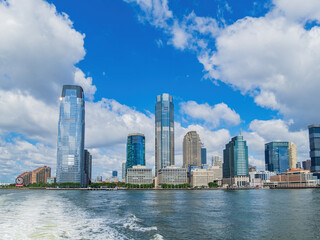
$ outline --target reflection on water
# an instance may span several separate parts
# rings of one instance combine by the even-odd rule
[[[0,239],[280,239],[306,239],[319,238],[318,227],[317,223],[320,218],[320,191],[316,189],[307,189],[303,190],[283,190],[195,191],[97,191],[54,191],[32,190],[0,190]]]

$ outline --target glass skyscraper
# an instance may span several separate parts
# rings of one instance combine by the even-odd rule
[[[272,142],[265,144],[265,167],[266,171],[269,171],[279,173],[285,173],[287,169],[292,168],[296,168],[296,150],[294,151],[289,151],[293,148],[296,149],[295,145],[293,143],[287,142]]]
[[[126,169],[134,167],[132,166],[140,165],[145,166],[146,162],[145,161],[145,137],[143,134],[137,133],[132,133],[134,134],[129,134],[127,140],[127,154]]]
[[[243,176],[249,176],[248,161],[248,148],[244,139],[243,141],[243,137],[242,135],[238,135],[238,136],[232,138],[230,142],[226,145],[226,147],[223,152],[223,157],[224,161],[223,166],[223,178],[233,178]],[[245,184],[241,184],[239,185],[243,185]]]
[[[318,177],[316,178],[320,178],[320,125],[316,124],[312,125],[311,124],[308,128],[309,130],[309,134],[310,152],[311,162],[311,166],[310,170],[315,174],[314,175]],[[317,174],[314,173],[319,173]]]
[[[158,174],[158,170],[174,164],[174,109],[173,98],[169,94],[165,93],[157,96],[157,101],[155,107],[155,171],[156,177]]]
[[[57,156],[57,170],[56,175],[57,179],[57,183],[63,183],[67,182],[80,183],[82,187],[86,187],[86,178],[84,162],[84,142],[85,120],[85,104],[83,90],[81,86],[68,85],[64,85],[60,99],[60,111],[58,127]]]
[[[202,147],[201,148],[201,164],[207,164],[207,152],[206,148]]]

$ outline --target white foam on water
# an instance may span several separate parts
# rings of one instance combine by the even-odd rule
[[[163,236],[159,234],[155,234],[152,239],[153,240],[164,240],[164,237]]]
[[[74,204],[67,199],[62,197],[57,194],[47,194],[43,191],[26,194],[22,200],[12,198],[12,196],[0,195],[0,239],[4,239],[8,240],[13,239],[96,239],[127,239],[127,237],[121,234],[115,229],[108,226],[105,219],[93,217]]]
[[[142,221],[142,220],[138,218],[133,214],[131,214],[126,218],[124,223],[123,224],[124,227],[129,229],[133,231],[145,232],[150,231],[157,231],[157,227],[156,226],[148,227],[144,227],[140,226]]]

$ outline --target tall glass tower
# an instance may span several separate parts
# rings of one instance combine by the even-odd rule
[[[242,135],[238,135],[238,136],[232,138],[230,142],[226,145],[226,147],[223,152],[224,163],[223,164],[223,178],[232,178],[242,176],[248,176],[249,174],[248,165],[248,148],[246,144],[246,141],[244,140]]]
[[[317,176],[318,180],[320,177],[320,125],[316,124],[315,124],[308,126],[309,132],[309,139],[310,147],[311,167],[311,172],[313,172],[314,174],[312,175]]]
[[[127,140],[127,154],[126,169],[131,168],[134,166],[139,165],[145,166],[146,162],[145,161],[145,137],[143,134],[137,133],[132,133],[134,134],[129,134]]]
[[[158,170],[166,167],[167,166],[174,165],[174,109],[173,98],[169,94],[165,93],[157,96],[157,100],[155,108],[155,173],[157,177],[157,173],[158,175]]]
[[[84,162],[84,142],[85,120],[85,104],[83,90],[80,86],[68,85],[64,85],[62,91],[60,102],[60,111],[58,127],[57,156],[57,183],[63,183],[67,182],[80,183],[82,187],[86,187],[86,178]]]
[[[297,158],[296,147],[294,143],[290,142],[272,142],[265,144],[265,167],[266,171],[270,171],[278,173],[285,173],[287,169],[292,168],[296,168]]]

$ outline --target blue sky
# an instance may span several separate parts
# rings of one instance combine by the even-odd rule
[[[110,1],[94,0],[56,0],[47,2],[43,0],[9,0],[0,2],[0,95],[0,111],[4,114],[0,118],[0,182],[13,181],[17,175],[42,165],[50,165],[55,175],[58,108],[58,100],[63,84],[78,84],[84,87],[86,98],[86,146],[93,155],[94,167],[93,175],[111,176],[111,170],[121,170],[121,164],[125,159],[126,136],[133,132],[143,132],[146,136],[147,166],[154,167],[154,107],[156,95],[166,92],[173,95],[175,107],[175,127],[176,165],[182,165],[182,138],[188,131],[197,130],[208,151],[208,157],[222,154],[223,147],[241,128],[249,148],[249,162],[260,169],[264,170],[264,143],[275,140],[292,141],[297,145],[299,162],[308,158],[308,142],[307,125],[319,122],[318,103],[320,44],[320,3],[314,0],[303,3],[299,0],[245,1],[141,0]]]

